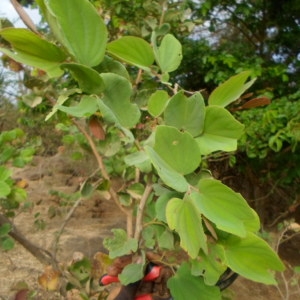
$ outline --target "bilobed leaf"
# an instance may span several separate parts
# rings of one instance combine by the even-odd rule
[[[67,49],[71,55],[73,55],[78,63],[92,67],[98,65],[104,57],[107,40],[107,30],[104,22],[92,4],[87,0],[44,0],[44,12],[47,7],[47,17],[50,26],[55,36]]]
[[[281,261],[278,256],[266,242],[254,234],[249,232],[245,238],[241,238],[234,236],[229,237],[224,243],[224,248],[225,258],[228,265],[233,271],[248,279],[266,284],[277,284],[273,274],[270,272],[271,270],[282,271],[285,269],[284,265]]]
[[[188,199],[183,200],[178,198],[172,198],[168,203],[166,209],[166,216],[169,227],[174,230],[179,234],[180,238],[180,246],[189,254],[191,258],[196,258],[198,255],[201,248],[202,248],[204,252],[207,252],[206,236],[203,230],[201,214],[196,210],[193,203]]]
[[[199,276],[192,276],[191,271],[189,264],[185,262],[180,266],[175,275],[168,280],[168,286],[174,299],[202,300],[221,300],[221,293],[218,287],[214,286],[209,286],[205,284],[203,278]]]
[[[224,108],[217,106],[210,106],[206,108],[204,125],[204,129],[201,136],[197,137],[196,140],[198,143],[202,154],[205,155],[209,154],[215,151],[235,151],[237,148],[237,140],[242,134],[245,126],[238,121]]]
[[[132,238],[128,238],[126,232],[122,229],[112,229],[114,236],[113,238],[105,238],[103,242],[103,244],[109,251],[109,256],[110,258],[114,258],[129,254],[133,251],[134,252],[137,250],[138,244],[137,240]]]
[[[94,114],[98,109],[98,103],[96,98],[95,97],[87,96],[83,96],[80,101],[78,105],[68,107],[66,106],[61,105],[57,106],[58,109],[68,114],[79,118],[84,117],[88,117]]]
[[[109,73],[104,73],[106,74],[101,74],[105,87],[103,92],[104,96],[102,99],[103,103],[110,109],[113,114],[112,119],[115,119],[122,126],[128,128],[135,126],[138,121],[140,116],[140,112],[136,104],[130,102],[130,97],[132,93],[132,89],[131,85],[129,81],[123,77],[115,74]],[[107,111],[105,112],[108,114],[110,113]],[[102,109],[106,109],[103,106]]]
[[[111,42],[107,45],[108,53],[116,57],[121,60],[130,64],[138,67],[145,70],[149,70],[149,67],[153,64],[154,60],[154,55],[151,47],[149,43],[142,39],[138,37],[132,36],[126,36]]]
[[[173,126],[177,128],[181,131],[187,131],[194,137],[199,135],[202,133],[204,125],[205,107],[204,100],[200,93],[196,93],[188,98],[182,93],[176,93],[170,100],[165,110],[164,115],[165,125]]]
[[[102,79],[98,72],[91,68],[84,65],[72,63],[67,63],[69,64],[62,64],[61,67],[70,71],[71,74],[78,83],[81,90],[86,93],[91,94],[97,94],[101,93],[104,89],[104,84]]]
[[[198,184],[199,192],[192,192],[191,197],[195,206],[206,218],[215,223],[218,228],[222,230],[242,237],[246,236],[249,230],[256,232],[258,231],[260,226],[258,217],[254,211],[249,206],[244,198],[238,193],[236,193],[228,187],[217,180],[211,179],[201,179]]]
[[[155,142],[154,149],[159,156],[172,168],[179,173],[185,175],[193,172],[199,165],[201,161],[201,155],[200,150],[197,143],[193,138],[188,132],[181,132],[177,129],[173,127],[161,125],[157,127],[155,135]]]
[[[165,35],[156,53],[156,59],[162,73],[166,73],[174,71],[178,68],[181,62],[182,58],[182,48],[181,44],[173,35],[169,34]]]
[[[164,110],[168,102],[169,98],[169,96],[167,92],[163,90],[157,90],[151,95],[148,101],[148,110],[150,114],[154,117],[158,117]]]
[[[208,101],[210,106],[211,105],[216,105],[224,107],[238,99],[254,82],[257,79],[255,78],[245,83],[248,78],[251,74],[251,72],[249,71],[245,71],[241,73],[230,78],[225,82],[216,88],[211,94]]]
[[[149,157],[159,176],[164,183],[170,187],[171,187],[177,191],[182,192],[188,191],[187,190],[189,185],[184,176],[173,169],[150,147],[146,145],[145,150]]]

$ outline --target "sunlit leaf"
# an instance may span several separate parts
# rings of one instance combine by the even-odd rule
[[[245,83],[251,74],[251,71],[245,71],[241,73],[230,78],[225,82],[216,88],[211,94],[208,101],[210,106],[211,105],[216,105],[224,107],[238,99],[254,82],[257,79],[255,78]]]
[[[181,132],[177,129],[173,127],[167,126],[158,126],[156,130],[155,137],[155,142],[154,149],[159,156],[172,168],[179,173],[184,175],[193,172],[199,165],[201,161],[201,155],[200,150],[197,143],[193,138],[188,132]]]
[[[187,199],[183,200],[178,198],[172,198],[168,203],[166,209],[166,216],[169,227],[174,230],[179,234],[180,238],[180,244],[183,249],[193,258],[197,257],[201,248],[206,252],[207,252],[206,236],[203,230],[201,214],[195,209],[194,205],[191,201]]]
[[[276,284],[276,281],[271,271],[271,270],[282,271],[284,270],[284,265],[281,261],[278,256],[266,242],[254,234],[249,232],[245,238],[241,238],[234,236],[229,237],[224,243],[224,250],[226,262],[231,269],[244,277],[254,281],[260,282],[266,284]]]
[[[142,69],[149,70],[149,67],[153,64],[154,60],[154,55],[150,44],[141,38],[133,36],[125,36],[111,42],[107,45],[108,53],[114,56],[123,61],[136,66]]]
[[[199,276],[192,276],[190,267],[188,263],[183,263],[177,271],[175,275],[168,280],[168,286],[174,299],[179,299],[200,300],[198,299],[205,300],[221,300],[221,294],[219,288],[214,286],[209,286],[205,284],[203,278]]]
[[[237,148],[237,139],[243,134],[244,126],[238,121],[225,109],[221,107],[215,106],[208,106],[206,110],[204,125],[204,129],[202,135],[196,138],[196,140],[198,143],[202,154],[205,155],[209,154],[215,151],[235,151]]]
[[[201,179],[198,184],[199,192],[192,192],[191,197],[196,208],[207,218],[211,221],[216,224],[217,228],[230,233],[243,237],[247,236],[247,231],[250,230],[257,232],[260,226],[257,215],[249,206],[244,198],[238,193],[236,193],[228,187],[217,180],[211,179]]]
[[[178,93],[171,98],[165,110],[164,115],[165,125],[173,126],[177,128],[181,131],[187,131],[194,137],[199,135],[202,133],[204,125],[205,107],[204,100],[200,93],[196,93],[188,98],[182,93]]]

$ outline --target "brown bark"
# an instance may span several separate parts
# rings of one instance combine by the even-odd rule
[[[16,241],[20,244],[37,259],[43,264],[46,265],[52,265],[53,267],[57,267],[57,262],[53,257],[51,253],[46,250],[39,247],[34,244],[25,237],[8,218],[2,214],[0,214],[0,227],[4,224],[8,223],[12,226],[12,230],[8,234]]]

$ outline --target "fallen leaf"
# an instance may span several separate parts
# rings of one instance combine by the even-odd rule
[[[57,270],[55,270],[51,267],[53,266],[46,266],[43,274],[38,277],[38,282],[45,290],[52,291],[57,290],[59,286],[60,278],[61,273]]]

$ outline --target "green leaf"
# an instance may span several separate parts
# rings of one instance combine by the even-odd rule
[[[173,169],[149,146],[145,146],[145,150],[149,157],[159,176],[165,184],[180,192],[186,192],[189,186],[184,176]]]
[[[216,88],[211,94],[208,100],[210,106],[211,105],[216,105],[224,107],[238,99],[254,82],[257,79],[255,78],[250,81],[246,83],[245,83],[248,78],[251,74],[251,71],[245,71],[241,73],[230,78],[225,82]]]
[[[114,238],[105,238],[103,242],[104,247],[106,247],[109,251],[109,256],[110,258],[114,258],[129,254],[133,251],[134,252],[136,251],[138,247],[138,243],[136,239],[130,238],[127,237],[127,233],[122,229],[112,229],[113,235],[114,233]]]
[[[59,62],[63,61],[66,57],[65,53],[59,48],[55,45],[38,36],[38,35],[27,29],[19,28],[5,28],[0,31],[0,35],[6,40],[10,43],[14,50],[18,53],[22,53],[26,54],[43,59],[47,61],[54,62]]]
[[[157,242],[160,249],[174,250],[174,235],[169,229],[165,229],[159,236],[157,233]],[[160,227],[162,227],[161,225]]]
[[[138,151],[140,152],[135,152],[128,155],[124,158],[125,163],[129,166],[135,166],[143,172],[145,173],[149,173],[152,169],[151,164],[151,162],[147,154],[143,151]]]
[[[43,39],[31,31],[26,29],[16,28],[6,28],[0,31],[0,35],[12,45],[14,52],[4,48],[0,48],[1,51],[11,58],[21,63],[29,65],[43,70],[47,72],[50,77],[57,77],[63,74],[62,70],[59,67],[60,63],[65,60],[66,56],[64,52],[59,48],[55,45]]]
[[[228,187],[219,181],[212,179],[201,179],[198,184],[199,192],[193,192],[191,195],[194,204],[198,211],[211,221],[216,224],[217,228],[222,230],[242,237],[246,236],[249,230],[256,232],[259,230],[260,224],[257,214],[251,209],[244,198],[240,194],[236,193]]]
[[[70,107],[59,105],[57,108],[62,111],[68,114],[79,118],[84,117],[88,117],[92,115],[98,110],[98,106],[97,99],[94,97],[87,96],[83,96],[80,101],[76,106],[70,106]]]
[[[277,255],[267,243],[253,233],[249,233],[245,238],[241,238],[234,236],[229,237],[224,244],[225,258],[228,265],[233,271],[248,279],[266,284],[276,284],[276,280],[270,270],[283,271],[285,267]]]
[[[151,47],[149,43],[142,39],[138,37],[130,36],[126,36],[119,39],[109,43],[107,46],[108,52],[112,55],[123,61],[140,68],[148,71],[150,66],[154,63],[154,55]]]
[[[92,268],[91,261],[87,258],[85,257],[81,260],[76,262],[69,267],[70,274],[71,272],[79,281],[83,283],[87,281],[89,279]]]
[[[1,166],[0,167],[0,181],[5,181],[7,179],[12,176],[12,170],[5,168],[7,167]]]
[[[128,265],[123,269],[121,274],[119,274],[118,278],[119,278],[122,285],[128,285],[128,284],[137,282],[143,278],[144,276],[144,264],[133,263]]]
[[[6,223],[1,226],[0,227],[0,237],[2,237],[8,235],[8,234],[11,230],[12,228],[11,224],[7,223]]]
[[[188,263],[183,263],[177,271],[175,276],[171,277],[168,281],[168,286],[174,299],[178,299],[199,300],[201,297],[201,300],[221,300],[221,294],[219,288],[214,286],[209,286],[205,284],[203,278],[199,276],[192,276],[190,267]]]
[[[94,69],[99,73],[113,73],[122,76],[128,80],[130,80],[130,78],[125,66],[120,62],[113,59],[106,55],[100,65],[96,66]]]
[[[140,116],[140,112],[136,104],[130,102],[130,98],[132,93],[131,83],[123,77],[115,74],[109,73],[101,74],[105,86],[104,95],[102,100],[105,105],[110,109],[113,114],[112,119],[115,119],[121,126],[125,127],[130,128],[136,125],[138,121]],[[104,108],[105,109],[102,105],[102,111],[100,107],[101,113]],[[108,113],[107,109],[104,113]]]
[[[225,109],[221,107],[215,106],[210,106],[206,107],[206,111],[204,125],[204,129],[202,135],[196,138],[200,148],[201,154],[206,155],[216,151],[226,151],[228,152],[237,150],[237,140],[242,134],[245,126],[238,121]]]
[[[151,95],[148,101],[148,111],[153,117],[157,117],[162,114],[168,102],[169,98],[169,96],[167,92],[163,90],[157,90]]]
[[[223,274],[227,267],[224,263],[224,251],[223,247],[216,243],[210,243],[209,246],[208,252],[207,254],[200,252],[199,256],[196,260],[192,261],[192,274],[196,276],[203,275],[204,281],[207,285],[215,285],[219,280],[221,275]]]
[[[44,3],[47,8],[47,13],[46,17],[53,32],[57,39],[68,49],[69,53],[73,55],[78,63],[91,67],[99,64],[104,57],[107,40],[107,30],[104,22],[95,8],[88,0],[45,0]]]
[[[173,169],[179,173],[185,175],[193,172],[200,165],[201,159],[201,155],[200,150],[197,143],[193,138],[188,132],[181,132],[177,129],[173,127],[165,126],[161,125],[156,128],[154,149],[159,156]]]
[[[101,93],[104,89],[104,84],[102,79],[98,72],[91,68],[83,65],[72,63],[73,64],[70,63],[66,64],[62,64],[61,67],[70,71],[70,72],[74,78],[78,83],[81,90],[86,93],[91,94],[97,94]]]
[[[61,105],[70,98],[68,97],[76,93],[80,94],[82,92],[80,89],[76,88],[77,89],[68,89],[63,91],[59,96],[56,103],[52,108],[51,112],[46,116],[45,121],[48,121],[57,111],[58,110],[58,106],[62,106]],[[69,130],[68,128],[67,131]]]
[[[0,198],[8,196],[11,192],[11,187],[4,181],[0,181]]]
[[[166,223],[167,223],[166,214],[166,208],[168,203],[172,198],[180,196],[178,194],[178,193],[171,191],[163,193],[161,196],[159,196],[155,203],[156,217],[160,220]]]
[[[165,124],[171,126],[175,127],[181,131],[187,131],[194,137],[199,135],[202,133],[204,125],[205,109],[204,99],[200,93],[196,93],[188,98],[181,92],[171,98],[165,110],[164,115]]]
[[[0,240],[1,248],[5,251],[7,251],[13,249],[14,245],[14,240],[12,238],[8,237],[4,238],[1,242]]]
[[[189,254],[191,258],[196,258],[198,255],[201,247],[206,254],[207,250],[206,237],[203,230],[201,214],[196,210],[193,203],[188,199],[183,200],[178,198],[172,198],[168,203],[166,209],[166,215],[168,224],[170,228],[174,230],[179,234],[180,238],[180,246]]]
[[[162,72],[162,73],[166,73],[174,71],[178,68],[181,62],[182,58],[182,47],[180,43],[173,35],[169,34],[168,34],[163,38],[161,43],[156,54],[156,59],[159,66]]]

